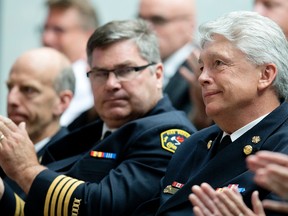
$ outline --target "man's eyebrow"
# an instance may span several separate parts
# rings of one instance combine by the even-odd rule
[[[119,64],[113,65],[113,67],[109,69],[107,68],[99,67],[95,66],[92,68],[90,69],[93,70],[93,69],[100,70],[111,70],[119,68],[127,67],[131,67],[135,66],[135,63],[134,63],[130,61],[126,61],[128,62],[124,62]]]

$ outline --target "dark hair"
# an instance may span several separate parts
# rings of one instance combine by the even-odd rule
[[[130,40],[134,41],[137,46],[142,57],[149,62],[161,62],[161,60],[157,38],[153,31],[151,29],[146,21],[139,19],[134,20],[112,21],[96,29],[96,30],[91,36],[88,41],[87,46],[87,51],[88,61],[91,66],[92,54],[93,50],[98,47],[102,47],[121,41],[126,40]]]

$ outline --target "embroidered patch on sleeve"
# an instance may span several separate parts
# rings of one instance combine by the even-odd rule
[[[183,130],[179,129],[171,129],[165,131],[160,134],[162,148],[171,152],[174,153],[179,145],[187,139],[190,135],[189,133]]]

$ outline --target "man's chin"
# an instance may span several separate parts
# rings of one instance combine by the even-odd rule
[[[114,120],[119,120],[124,119],[127,115],[128,114],[120,113],[111,113],[106,116],[108,120],[109,119],[113,120],[116,119]]]
[[[118,99],[120,100],[110,100],[105,102],[104,107],[107,109],[105,110],[112,109],[123,109],[123,107],[127,106],[127,101],[125,100]]]
[[[104,112],[106,113],[102,116],[104,121],[104,119],[110,120],[114,120],[118,121],[119,120],[126,119],[129,115],[130,113],[126,111],[128,110],[118,109],[115,109],[111,110],[108,112]]]

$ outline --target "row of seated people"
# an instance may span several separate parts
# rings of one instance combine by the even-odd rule
[[[265,62],[265,77],[259,77],[267,83],[257,88],[257,92],[261,90],[261,95],[252,99],[258,102],[251,108],[239,106],[254,94],[246,85],[240,89],[248,91],[246,97],[230,97],[227,101],[235,99],[239,107],[232,105],[222,108],[222,113],[218,113],[213,104],[208,107],[209,99],[205,100],[206,112],[216,124],[191,136],[185,143],[192,143],[189,145],[179,145],[196,130],[184,114],[173,109],[167,97],[162,95],[163,68],[160,53],[158,59],[153,52],[158,46],[151,42],[150,46],[154,47],[150,56],[145,55],[145,49],[138,44],[124,43],[129,41],[114,41],[104,45],[97,41],[102,30],[104,35],[111,28],[116,29],[118,33],[127,29],[123,28],[117,29],[121,22],[116,24],[112,22],[96,30],[88,43],[88,61],[92,69],[88,74],[95,99],[95,109],[100,118],[91,125],[78,129],[47,148],[41,160],[42,165],[46,164],[49,169],[40,165],[34,151],[34,144],[39,141],[38,134],[31,128],[32,134],[29,130],[29,123],[24,124],[19,122],[25,121],[25,113],[15,109],[11,116],[16,125],[7,118],[1,117],[1,138],[1,165],[10,178],[6,177],[8,182],[14,180],[28,194],[25,212],[38,214],[44,210],[48,213],[52,211],[79,211],[79,214],[90,215],[104,211],[103,215],[124,214],[131,214],[139,204],[155,196],[159,198],[140,207],[134,214],[139,215],[148,215],[147,210],[152,210],[152,214],[163,215],[170,211],[171,215],[182,213],[192,214],[192,208],[188,202],[189,186],[203,182],[205,178],[214,188],[221,185],[219,178],[215,178],[216,186],[207,174],[202,179],[199,177],[213,169],[221,168],[228,159],[225,151],[231,154],[232,146],[230,145],[219,152],[217,146],[224,134],[230,134],[233,146],[257,131],[258,135],[252,136],[251,140],[252,144],[243,146],[243,151],[246,156],[262,149],[266,149],[285,153],[285,137],[279,141],[279,136],[285,128],[285,112],[286,102],[282,101],[286,99],[285,88],[281,87],[281,81],[285,84],[285,71],[282,67],[283,62],[278,62],[273,57],[271,61],[276,67],[266,66],[269,62]],[[9,93],[8,98],[17,98],[20,102],[23,98],[33,102],[36,107],[42,105],[53,112],[52,116],[46,112],[47,117],[54,119],[57,115],[56,127],[48,131],[59,131],[59,118],[72,100],[75,79],[71,75],[71,69],[64,57],[50,49],[41,49],[26,53],[28,59],[43,55],[48,59],[55,54],[55,60],[63,63],[62,68],[53,69],[47,62],[45,64],[57,73],[63,73],[60,77],[56,73],[55,77],[40,77],[47,80],[41,80],[35,69],[32,78],[37,78],[40,84],[47,87],[45,98],[42,103],[37,100],[44,94],[37,87],[37,85],[17,86],[17,78],[21,78],[19,71],[25,69],[25,64],[20,66],[24,57],[16,62],[10,74],[8,82]],[[201,76],[199,73],[199,82],[205,91],[206,86],[213,85],[211,71],[229,70],[234,64],[227,64],[219,53],[219,58],[212,63],[213,59],[209,54],[214,47],[218,49],[226,42],[234,45],[227,35],[217,32],[220,36],[214,37],[214,31],[218,27],[216,22],[214,29],[202,28],[203,32],[210,31],[214,43],[203,37],[200,55]],[[275,31],[275,26],[262,18],[255,15],[238,13],[219,20],[220,24],[227,20],[237,20],[237,27],[252,30],[264,28],[256,25],[249,28],[241,23],[241,19],[250,20],[265,21],[266,28],[275,34],[275,37],[279,36],[279,43],[283,43],[282,55],[286,56],[284,43],[279,32]],[[15,209],[22,211],[23,204],[18,196],[11,196],[12,191],[6,182],[2,187],[4,193],[0,203],[1,207],[5,206],[5,212],[15,214]],[[244,198],[245,203],[250,203],[247,197],[257,188],[251,177],[251,173],[246,169],[242,170],[229,165],[224,173],[232,173],[237,180],[234,172],[239,172],[244,175],[238,178],[239,182],[248,181]],[[124,64],[119,64],[124,59],[117,59],[115,54],[114,63],[105,60],[103,53],[111,55],[118,52],[130,57],[137,53],[140,58]],[[206,143],[205,146],[208,151],[208,161],[213,162],[218,157],[217,162],[209,168],[209,164],[203,156],[203,161],[195,159],[195,153],[200,155],[197,142]],[[244,65],[245,71],[249,69],[252,61],[247,61],[246,56],[237,55],[239,50],[228,46],[231,53],[235,52],[235,56],[230,57],[231,62],[237,63],[246,60]],[[276,131],[263,135],[264,131],[258,130],[265,127],[273,121],[272,127],[277,127]],[[64,83],[64,88],[59,86],[65,73],[70,75],[68,87]],[[269,191],[260,189],[261,198],[275,198]],[[192,176],[185,169],[194,170],[202,169],[204,165],[208,167],[199,171],[199,175]],[[246,161],[242,159],[235,159],[235,166],[243,167]],[[94,210],[90,205],[94,201],[101,206],[110,206]],[[146,81],[147,74],[149,70],[153,81],[154,86]],[[167,172],[166,167],[172,155],[179,146],[177,153],[170,163]],[[103,135],[108,129],[113,134],[103,140]],[[191,153],[188,160],[183,163],[183,156],[187,155],[188,149]],[[66,188],[73,188],[65,191],[62,187],[55,187],[59,184],[66,184]],[[140,185],[146,189],[144,194],[136,188]],[[143,29],[146,24],[139,22],[128,27],[140,25]],[[282,80],[272,86],[273,81],[280,76]],[[36,209],[34,203],[40,200],[44,201]],[[127,194],[127,185],[136,189]],[[132,54],[125,51],[128,46],[133,52],[133,48],[137,47]],[[254,110],[262,104],[261,110],[255,115]],[[155,183],[154,187],[146,185],[147,180]],[[275,137],[277,137],[277,145],[270,146]],[[234,86],[231,91],[239,92],[239,86]],[[70,195],[68,202],[64,203],[62,198]],[[159,186],[157,183],[165,173],[166,175]],[[19,156],[16,161],[11,160],[13,154]],[[153,141],[159,145],[153,147],[148,144]],[[80,203],[89,193],[89,197],[85,203]],[[22,145],[27,146],[26,150],[16,147]],[[146,208],[151,204],[158,209]],[[242,85],[241,78],[230,77],[236,79]],[[182,161],[181,169],[175,165]],[[180,200],[174,204],[168,204],[174,200]],[[276,117],[281,113],[282,121]],[[119,172],[123,178],[119,183]],[[178,180],[178,176],[183,176],[184,180]],[[247,118],[248,110],[253,113]],[[139,179],[134,185],[131,180]],[[115,196],[121,191],[126,194]],[[128,207],[131,203],[136,206],[132,208]],[[248,83],[249,87],[254,87],[253,83]],[[91,185],[82,181],[96,183]],[[41,141],[37,147],[41,150]],[[103,167],[99,170],[95,170],[95,167]],[[151,100],[150,95],[154,96],[155,100]],[[219,158],[224,157],[223,164]],[[106,185],[111,185],[118,188],[112,188]],[[51,103],[45,104],[49,98]],[[267,105],[262,101],[270,101]],[[156,195],[154,191],[162,191]],[[183,191],[176,195],[177,190]],[[23,199],[27,199],[22,192]],[[55,206],[55,199],[59,200]],[[248,74],[241,75],[247,78]],[[122,175],[129,176],[124,179]],[[246,55],[251,55],[247,50]],[[189,181],[184,179],[189,176]],[[161,116],[167,112],[170,114]],[[11,144],[14,148],[8,148]],[[42,118],[39,122],[44,123]],[[258,69],[252,67],[253,71]],[[266,43],[270,45],[268,39]],[[117,68],[117,64],[122,66]],[[51,91],[53,96],[51,101]],[[26,128],[30,138],[26,133]],[[227,41],[223,40],[222,35]],[[8,208],[5,204],[9,203]],[[178,208],[179,204],[183,207]]]

